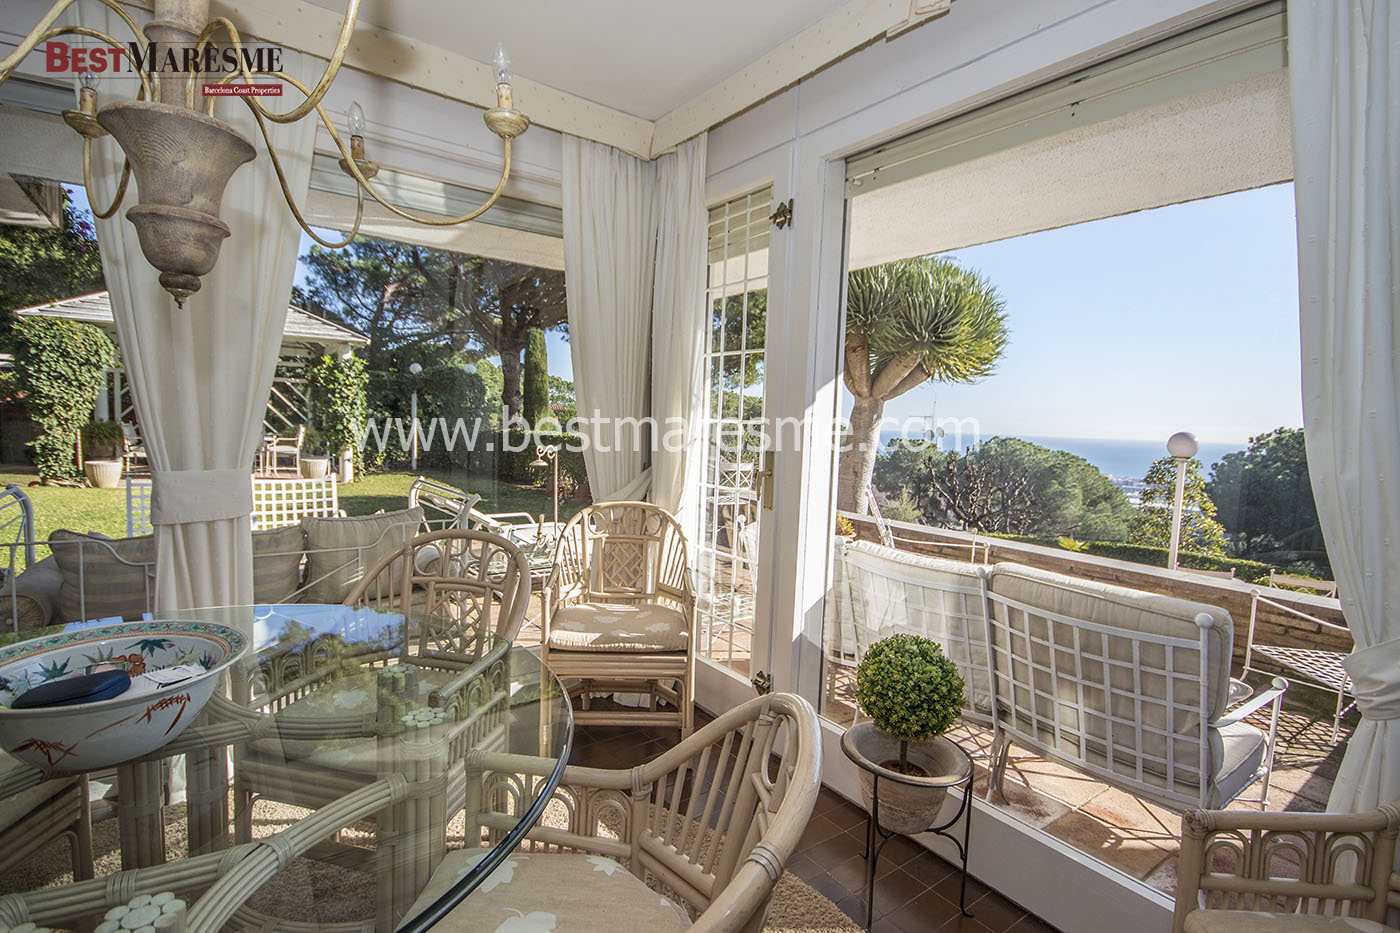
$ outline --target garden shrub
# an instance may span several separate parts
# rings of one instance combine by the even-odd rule
[[[31,317],[15,321],[12,326],[16,374],[38,436],[32,443],[36,467],[43,481],[72,478],[79,474],[74,452],[78,433],[89,420],[107,369],[115,362],[115,346],[100,329],[87,324],[43,317]]]
[[[307,376],[312,410],[310,428],[320,452],[334,457],[348,447],[354,451],[354,462],[357,473],[363,469],[364,459],[359,441],[366,416],[366,393],[368,378],[364,361],[356,356],[341,357],[325,355],[308,367]]]

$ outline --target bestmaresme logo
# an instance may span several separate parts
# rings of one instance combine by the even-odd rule
[[[274,45],[251,44],[238,48],[210,43],[201,49],[193,45],[147,42],[131,42],[123,46],[89,45],[52,40],[44,44],[45,72],[53,74],[89,74],[114,77],[137,77],[136,73],[198,75],[206,80],[201,89],[206,96],[282,96],[281,83],[247,83],[239,77],[246,71],[254,76],[281,72],[283,49]]]

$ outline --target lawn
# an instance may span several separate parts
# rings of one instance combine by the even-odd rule
[[[46,541],[50,533],[59,528],[104,534],[110,537],[124,537],[126,533],[125,488],[107,489],[29,485],[38,479],[32,468],[8,465],[0,467],[0,487],[12,483],[22,486],[34,506],[36,543]],[[550,519],[553,507],[547,489],[522,486],[486,478],[445,472],[425,472],[426,477],[456,488],[468,490],[484,496],[477,508],[488,513],[522,511]],[[340,506],[349,516],[405,508],[409,488],[417,474],[402,472],[368,474],[354,483],[340,487]],[[560,501],[561,521],[577,512],[582,505],[573,502]],[[8,555],[0,552],[0,566],[8,566]],[[15,570],[23,566],[20,554]]]

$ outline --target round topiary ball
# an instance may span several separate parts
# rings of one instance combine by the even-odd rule
[[[956,666],[933,640],[915,635],[897,634],[878,641],[868,649],[858,666],[856,674],[856,699],[879,730],[903,740],[916,741],[932,739],[947,730],[959,717],[964,705],[965,683]]]

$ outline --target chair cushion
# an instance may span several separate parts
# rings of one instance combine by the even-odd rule
[[[1231,910],[1197,910],[1187,915],[1184,925],[1185,933],[1397,933],[1392,927],[1364,919],[1296,914],[1284,914]]]
[[[600,603],[570,605],[554,612],[550,624],[550,648],[556,650],[611,652],[679,652],[687,649],[688,631],[684,614],[668,606],[647,603],[634,605]]]
[[[300,567],[305,547],[305,533],[299,524],[258,531],[252,533],[253,556],[254,600],[260,604],[286,603],[300,586]]]
[[[134,620],[153,607],[155,549],[153,535],[116,539],[59,529],[50,534],[48,541],[63,578],[59,594],[58,620],[68,622],[117,616]]]
[[[18,617],[18,631],[48,626],[53,620],[58,607],[63,577],[57,561],[51,556],[36,562],[0,589],[0,630],[11,631],[16,630],[12,614]]]
[[[1241,794],[1252,782],[1262,763],[1267,743],[1266,734],[1247,723],[1241,722],[1210,730],[1211,759],[1215,764],[1205,805],[1209,808],[1222,808]]]
[[[473,931],[509,933],[555,933],[579,931],[615,932],[624,929],[662,933],[685,930],[692,925],[688,915],[674,902],[652,890],[613,859],[595,855],[527,853],[517,852],[510,855],[460,904],[433,928],[446,933]],[[476,849],[451,851],[439,866],[406,916],[412,916],[424,909],[488,854]]]
[[[368,569],[384,556],[398,548],[417,534],[423,519],[422,508],[414,508],[357,517],[302,517],[301,526],[305,532],[308,557],[306,603],[341,603]]]

